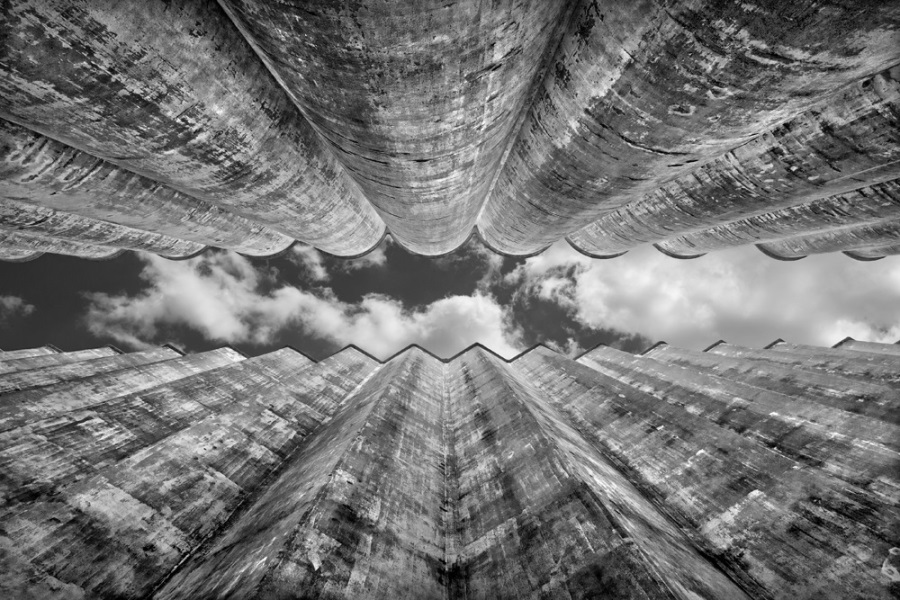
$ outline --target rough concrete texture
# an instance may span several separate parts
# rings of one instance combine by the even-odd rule
[[[384,225],[274,80],[220,7],[213,1],[173,3],[156,0],[141,2],[40,0],[14,3],[5,10],[0,37],[3,41],[0,116],[189,195],[222,206],[327,251],[345,255],[359,254],[373,248],[382,238]]]
[[[10,252],[17,257],[24,255],[27,259],[34,254],[50,253],[94,260],[104,260],[113,258],[122,253],[123,249],[92,244],[57,238],[50,238],[1,229],[0,230],[0,247],[5,252]]]
[[[46,251],[98,258],[106,252],[72,244],[104,245],[81,231],[91,219],[141,232],[107,241],[114,249],[140,248],[175,257],[153,235],[179,239],[181,244],[226,248],[256,256],[273,255],[296,239],[343,257],[369,252],[387,233],[416,254],[439,255],[459,247],[474,231],[495,251],[519,255],[535,253],[566,235],[577,249],[594,256],[614,256],[645,242],[679,258],[738,244],[767,242],[875,224],[892,216],[895,205],[853,201],[900,177],[899,122],[900,6],[897,2],[821,0],[731,2],[727,0],[508,0],[265,2],[260,0],[124,1],[13,0],[0,19],[0,197],[66,213],[83,224],[52,231],[44,224],[42,244],[0,243],[0,260],[31,260]],[[844,251],[863,261],[900,251],[893,231],[869,227],[859,236],[842,234],[769,252],[790,260],[804,252]]]
[[[382,362],[351,346],[318,363],[289,348],[247,360],[229,349],[181,357],[141,353],[96,357],[97,351],[62,353],[53,348],[0,353],[9,375],[68,368],[64,381],[0,395],[0,498],[0,593],[10,598],[613,598],[828,599],[896,597],[900,584],[894,565],[900,534],[899,347],[846,340],[829,349],[778,343],[760,351],[720,343],[702,354],[659,344],[639,357],[601,346],[574,360],[540,346],[507,361],[477,345],[445,361],[413,346]],[[119,368],[101,372],[95,365],[116,360]]]
[[[7,121],[0,119],[0,199],[14,199],[92,219],[102,220],[124,226],[176,237],[199,244],[229,249],[253,256],[268,256],[279,253],[292,244],[293,239],[206,202],[202,201]]]

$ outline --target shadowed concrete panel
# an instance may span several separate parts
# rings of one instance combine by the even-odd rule
[[[213,205],[187,195],[5,120],[0,119],[0,197],[26,202],[95,219],[175,237],[201,244],[230,249],[252,256],[269,256],[282,251],[293,243],[294,239]]]
[[[50,385],[57,383],[128,368],[143,364],[148,364],[165,360],[176,358],[182,354],[169,347],[163,347],[140,352],[136,352],[63,364],[42,367],[19,372],[0,374],[0,394]]]
[[[751,217],[657,243],[656,246],[667,254],[687,256],[724,248],[788,237],[811,234],[861,225],[877,225],[884,221],[900,218],[900,179],[777,211]]]
[[[544,56],[554,51],[568,14],[565,1],[503,0],[486,4],[472,0],[373,3],[342,2],[299,5],[243,0],[226,0],[223,4],[262,57],[381,214],[396,241],[416,253],[432,255],[446,254],[467,241],[517,122],[544,63]]]
[[[121,249],[66,240],[40,237],[13,232],[6,230],[0,230],[0,247],[23,253],[52,253],[94,260],[105,260],[113,258],[122,253]]]
[[[231,210],[329,252],[345,256],[359,254],[373,248],[383,236],[384,225],[316,136],[218,5],[210,0],[175,4],[158,0],[136,3],[43,0],[12,5],[0,27],[5,59],[2,66],[0,116],[192,196]]]
[[[645,242],[654,242],[676,235],[721,224],[726,240],[731,229],[750,235],[747,243],[764,238],[765,231],[743,231],[740,224],[729,221],[823,198],[900,176],[900,66],[844,88],[827,102],[803,113],[691,172],[672,180],[570,236],[570,241],[582,251],[600,254],[620,252]],[[789,211],[769,216],[765,222],[775,221],[783,237],[799,233],[818,224],[823,228],[852,224],[858,213],[853,209],[848,215],[834,214],[817,222],[815,212],[804,220]],[[858,217],[871,216],[865,212]]]
[[[485,241],[502,252],[530,254],[617,208],[642,197],[666,181],[695,169],[695,163],[710,160],[809,108],[840,87],[888,68],[900,61],[900,37],[894,26],[900,13],[895,3],[866,2],[849,5],[804,1],[798,3],[697,1],[665,5],[649,1],[584,3],[572,23],[477,225]],[[591,251],[591,245],[578,243],[583,250]]]
[[[152,252],[167,258],[185,258],[193,256],[207,249],[204,245],[160,234],[72,214],[13,200],[0,198],[0,230],[7,232],[19,232],[56,240],[107,246],[112,248]]]
[[[681,406],[667,402],[540,347],[516,361],[515,365],[552,398],[580,433],[626,473],[630,481],[683,528],[695,535],[695,543],[753,597],[790,598],[891,598],[890,580],[881,574],[882,563],[894,543],[900,516],[895,500],[884,494],[900,483],[896,478],[896,457],[885,463],[883,455],[871,455],[872,467],[890,474],[853,486],[817,467],[796,461],[754,438],[722,427]]]
[[[878,257],[891,253],[884,250],[900,243],[900,218],[872,224],[833,229],[817,233],[757,244],[757,247],[767,255],[786,260],[799,259],[808,255],[839,251],[854,253],[870,250]]]
[[[0,375],[8,373],[16,372],[81,361],[87,361],[92,359],[120,355],[119,351],[109,346],[99,348],[45,355],[9,360],[0,355]]]

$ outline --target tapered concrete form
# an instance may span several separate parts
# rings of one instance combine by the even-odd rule
[[[639,200],[669,181],[745,143],[822,102],[844,86],[854,84],[900,62],[897,4],[876,2],[821,6],[816,2],[777,4],[765,2],[735,3],[700,0],[668,4],[623,2],[586,3],[565,37],[554,66],[534,104],[478,226],[490,245],[510,253],[531,253],[616,208]],[[570,240],[585,253],[609,254],[589,233],[580,233]]]
[[[792,261],[805,253],[842,251],[859,260],[874,260],[900,251],[895,231],[880,226],[897,215],[889,185],[899,177],[900,7],[896,2],[655,1],[467,0],[432,1],[275,3],[258,0],[124,1],[16,0],[4,10],[0,27],[0,199],[68,213],[29,221],[25,231],[39,232],[41,242],[0,239],[0,261],[30,261],[47,252],[102,259],[114,250],[141,249],[180,259],[204,248],[227,248],[252,256],[272,256],[298,240],[335,255],[356,256],[375,248],[385,233],[416,254],[439,255],[456,249],[474,233],[498,253],[535,254],[564,236],[581,252],[609,258],[648,242],[670,256],[687,258],[725,247],[759,242],[771,257]]]
[[[0,120],[0,198],[18,200],[46,208],[69,212],[89,220],[99,220],[145,231],[144,236],[152,240],[152,232],[183,239],[197,244],[230,249],[252,256],[267,256],[279,253],[293,243],[293,239],[206,202],[202,201],[61,143],[4,120]]]
[[[384,4],[343,1],[306,6],[245,0],[226,0],[223,4],[266,63],[381,214],[396,241],[416,253],[439,256],[458,247],[468,238],[523,110],[559,42],[571,5],[559,0],[502,0],[486,6],[476,0],[395,2]]]
[[[703,354],[660,344],[638,357],[600,346],[576,361],[539,346],[507,362],[478,345],[444,361],[414,346],[381,363],[353,346],[317,363],[289,348],[247,360],[230,349],[183,357],[170,348],[106,356],[103,349],[73,353],[50,348],[0,353],[0,364],[16,368],[0,377],[68,369],[56,384],[43,379],[16,393],[0,393],[0,561],[4,566],[0,595],[12,598],[593,598],[834,598],[891,598],[897,593],[900,528],[900,396],[900,359],[891,346],[845,340],[832,349],[778,343],[761,351],[719,343]]]
[[[159,0],[138,3],[41,0],[15,3],[3,11],[2,32],[4,58],[0,80],[0,116],[186,194],[230,210],[335,254],[356,255],[375,247],[384,233],[381,221],[268,72],[219,6],[210,0],[173,4]]]
[[[833,228],[890,216],[897,202],[890,202],[897,184],[865,188],[864,183],[884,182],[900,175],[900,67],[854,83],[833,96],[826,103],[801,114],[687,174],[666,183],[636,201],[610,213],[569,238],[576,247],[595,254],[620,252],[645,242],[657,242],[677,234],[690,234],[661,244],[669,253],[688,255],[769,238],[787,237],[809,230]],[[840,212],[840,205],[861,200],[860,211]],[[844,197],[827,197],[863,188]],[[759,214],[749,222],[734,219]],[[772,211],[793,205],[799,208]],[[886,202],[885,215],[878,212]],[[711,232],[703,229],[718,224]]]

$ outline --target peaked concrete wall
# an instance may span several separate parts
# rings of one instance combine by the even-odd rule
[[[5,565],[0,591],[10,598],[592,598],[831,598],[892,598],[898,590],[900,426],[897,386],[900,364],[895,346],[846,340],[829,349],[776,342],[761,351],[718,343],[702,354],[659,344],[639,357],[601,346],[574,360],[539,346],[508,361],[477,345],[445,361],[413,346],[382,363],[353,346],[317,363],[291,348],[248,359],[228,348],[184,357],[170,348],[112,356],[108,348],[65,353],[51,347],[0,353],[1,378],[17,377],[21,391],[0,390],[0,564]]]

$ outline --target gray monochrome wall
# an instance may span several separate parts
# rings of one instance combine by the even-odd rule
[[[12,0],[0,13],[0,260],[27,261],[47,252],[101,259],[123,250],[150,251],[169,258],[187,258],[212,246],[253,256],[273,256],[298,240],[339,256],[356,256],[371,250],[387,235],[414,253],[437,256],[454,250],[474,234],[496,252],[531,255],[564,237],[586,255],[609,257],[650,242],[670,256],[690,257],[734,245],[757,244],[771,257],[792,260],[812,253],[842,251],[866,261],[898,252],[898,237],[900,6],[897,2],[663,0],[544,0],[273,3],[259,0],[202,1]]]
[[[477,345],[443,361],[413,345],[382,363],[352,346],[316,363],[291,347],[249,359],[228,348],[186,356],[170,347],[123,354],[111,348],[65,352],[52,347],[0,352],[0,595],[5,598],[285,599],[289,598],[454,599],[534,598],[847,600],[896,598],[900,582],[900,346],[846,340],[829,349],[776,342],[761,351],[718,342],[703,353],[658,344],[639,356],[600,346],[573,360],[539,345],[508,361]]]

